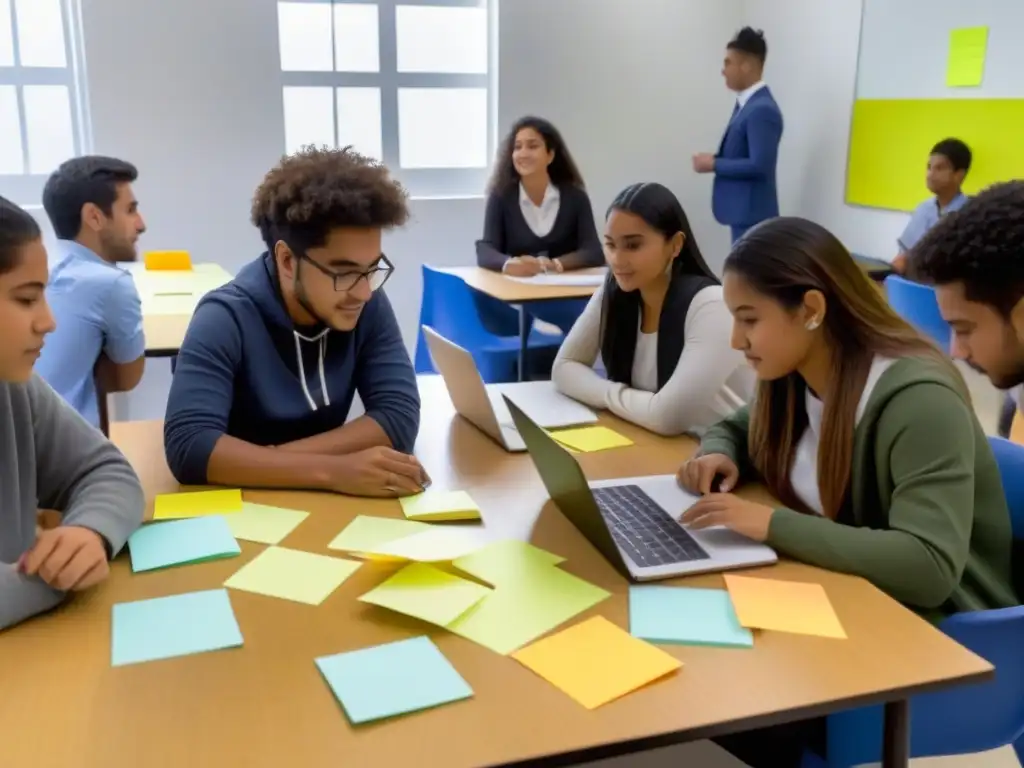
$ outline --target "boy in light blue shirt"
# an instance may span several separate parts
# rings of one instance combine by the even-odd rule
[[[127,391],[136,387],[143,373],[145,348],[140,299],[131,274],[116,265],[136,260],[136,239],[146,230],[131,186],[138,176],[133,165],[111,158],[88,156],[65,161],[52,175],[44,188],[43,203],[57,236],[56,259],[47,288],[47,297],[56,320],[56,331],[50,335],[37,366],[37,372],[92,425],[100,426],[97,379],[106,393]]]
[[[893,270],[900,274],[905,274],[907,254],[942,217],[951,212],[959,210],[969,199],[962,191],[962,185],[972,162],[972,154],[968,146],[959,139],[949,138],[941,141],[933,147],[928,160],[926,180],[927,187],[935,196],[921,203],[913,212],[910,219],[898,241],[899,253],[893,261]]]

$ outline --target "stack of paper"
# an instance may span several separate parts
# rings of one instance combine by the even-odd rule
[[[466,491],[427,491],[416,495],[399,499],[406,519],[425,522],[438,521],[478,520],[481,516],[479,507]]]

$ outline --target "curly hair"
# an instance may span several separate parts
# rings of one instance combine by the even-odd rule
[[[324,245],[331,230],[343,227],[363,227],[389,229],[403,225],[408,219],[408,194],[401,184],[392,178],[383,165],[356,152],[350,146],[341,149],[307,146],[284,158],[267,173],[254,194],[251,211],[251,221],[259,229],[268,249],[272,251],[280,239],[299,252]]]
[[[584,181],[562,135],[551,122],[543,118],[532,116],[525,116],[516,121],[501,143],[493,172],[488,184],[488,191],[499,194],[518,184],[520,180],[512,160],[515,147],[516,138],[520,131],[528,128],[537,132],[543,140],[547,150],[554,152],[554,158],[548,169],[550,181],[556,186],[574,186],[584,190]]]
[[[908,257],[909,274],[916,279],[934,285],[962,283],[966,299],[991,306],[1007,317],[1024,295],[1024,181],[1019,180],[993,185],[968,201],[959,211],[947,215],[912,249]]]

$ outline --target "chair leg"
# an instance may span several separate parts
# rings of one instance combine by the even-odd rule
[[[1020,764],[1024,767],[1024,735],[1022,735],[1013,745],[1014,750]]]

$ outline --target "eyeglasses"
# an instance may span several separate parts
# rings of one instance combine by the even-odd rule
[[[361,280],[365,279],[369,285],[371,292],[375,292],[383,286],[394,270],[394,266],[382,252],[376,265],[367,270],[346,269],[340,272],[336,272],[325,267],[305,254],[298,255],[300,260],[308,262],[318,270],[333,279],[333,284],[335,292],[347,292],[353,290]]]

